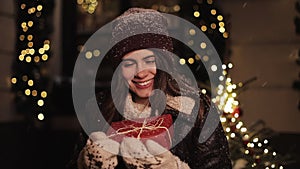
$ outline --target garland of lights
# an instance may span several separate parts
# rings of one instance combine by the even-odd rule
[[[13,91],[16,92],[17,107],[19,105],[19,111],[24,111],[23,109],[29,110],[33,114],[40,120],[44,120],[45,104],[48,93],[46,89],[46,84],[47,84],[45,68],[43,67],[49,58],[50,48],[50,41],[48,38],[49,32],[49,27],[47,24],[47,17],[51,8],[48,6],[47,1],[34,1],[25,0],[17,2],[18,6],[17,33],[17,40],[16,44],[17,58],[14,63],[13,71],[13,75],[11,79],[12,87]],[[49,7],[46,10],[45,7]]]
[[[236,99],[237,95],[237,90],[242,87],[243,87],[244,83],[238,83],[238,85],[232,83],[231,78],[227,77],[225,86],[218,86],[218,96],[212,100],[217,104],[220,111],[224,112],[220,119],[225,130],[227,139],[232,149],[234,146],[239,147],[240,154],[240,158],[245,158],[248,164],[253,168],[262,168],[269,169],[274,168],[283,169],[283,165],[277,162],[279,161],[282,163],[277,154],[276,151],[272,151],[272,149],[269,145],[269,140],[266,138],[260,138],[255,131],[249,131],[239,117],[241,116],[241,111],[239,107],[239,103]],[[223,64],[223,74],[226,75],[227,73],[226,69],[234,67],[230,62],[227,66]]]

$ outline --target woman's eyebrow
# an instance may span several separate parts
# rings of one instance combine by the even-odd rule
[[[128,58],[126,59],[122,59],[122,62],[127,61],[137,62],[136,61],[135,59]]]
[[[155,57],[155,55],[150,55],[143,58],[143,60],[145,60],[149,58]]]

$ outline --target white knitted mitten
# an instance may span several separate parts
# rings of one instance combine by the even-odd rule
[[[135,138],[124,138],[120,146],[120,151],[126,164],[126,165],[129,169],[133,168],[138,169],[159,169],[163,168],[168,169],[190,169],[190,168],[187,164],[183,162],[176,156],[157,143],[152,140],[147,140],[145,144],[145,145],[139,140]]]
[[[119,148],[120,144],[117,142],[113,140],[108,138],[105,133],[101,132],[95,132],[90,135],[90,137],[85,146],[81,151],[77,161],[78,167],[80,169],[114,169],[116,165],[117,166],[118,162],[117,159],[117,155],[119,152]]]

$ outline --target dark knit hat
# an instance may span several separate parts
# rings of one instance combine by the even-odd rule
[[[167,24],[167,20],[162,14],[157,11],[151,9],[135,8],[130,8],[125,12],[113,21],[112,38],[111,43],[113,46],[108,54],[108,58],[112,60],[114,65],[119,64],[122,58],[125,54],[138,49],[156,48],[172,52],[173,50],[172,38],[168,36]]]

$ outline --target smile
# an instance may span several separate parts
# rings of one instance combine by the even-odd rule
[[[138,83],[136,83],[142,86],[149,85],[147,84],[151,83],[151,80],[149,80],[144,82]]]
[[[150,80],[143,82],[134,82],[136,86],[136,87],[141,88],[147,88],[151,86],[153,81],[151,78]]]

